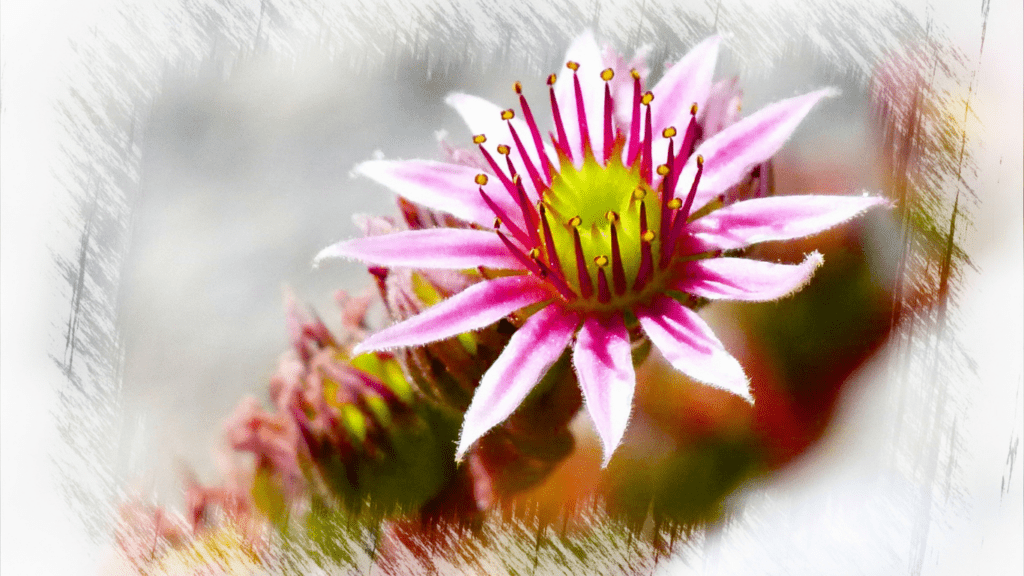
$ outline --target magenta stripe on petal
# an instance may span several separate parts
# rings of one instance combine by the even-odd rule
[[[493,323],[519,309],[552,298],[545,283],[532,276],[520,275],[500,278],[478,283],[415,316],[370,336],[353,350],[354,355],[369,351],[424,344],[475,330]]]
[[[465,416],[456,457],[459,461],[475,441],[514,412],[541,378],[561,355],[570,341],[579,321],[578,314],[560,308],[556,305],[550,305],[532,316],[513,334],[504,350],[483,376]]]
[[[497,151],[497,147],[503,144],[510,147],[510,157],[516,170],[524,180],[524,187],[533,199],[537,198],[536,189],[529,175],[506,121],[501,118],[502,108],[482,98],[462,93],[452,93],[445,99],[446,103],[458,112],[474,135],[482,134],[486,136],[486,141],[483,145],[491,154],[500,166],[505,170],[505,162]],[[526,135],[530,133],[528,125],[517,116],[511,121],[519,135]],[[527,146],[526,151],[535,166],[543,166],[536,154],[535,146]],[[557,166],[557,156],[551,146],[546,146],[546,151],[551,161]],[[494,193],[488,192],[492,198],[497,198],[497,188]]]
[[[636,379],[633,365],[629,335],[621,315],[617,313],[604,318],[596,317],[587,318],[579,332],[574,349],[573,360],[588,411],[602,442],[604,455],[603,465],[607,465],[614,451],[621,442],[630,416]]]
[[[656,297],[650,306],[638,309],[636,313],[643,329],[653,343],[676,369],[697,380],[738,395],[752,403],[748,380],[737,360],[727,352],[707,324],[694,312],[668,297]]]
[[[380,161],[362,162],[354,170],[382,184],[408,200],[482,226],[489,227],[493,224],[494,214],[479,195],[479,187],[474,177],[481,172],[478,168],[445,163],[418,160],[398,161]],[[505,209],[515,209],[506,199],[507,195],[501,189],[501,183],[494,178],[483,189]]]
[[[694,206],[696,210],[741,181],[754,166],[772,157],[787,140],[815,104],[824,97],[838,94],[834,89],[825,89],[774,103],[726,128],[700,145],[683,169],[680,178],[680,189],[692,181],[696,173],[696,158],[698,154],[704,156],[704,169]]]
[[[488,268],[524,270],[523,266],[509,251],[495,233],[480,230],[440,228],[399,232],[381,236],[373,236],[343,241],[323,249],[313,261],[318,264],[322,258],[343,257],[357,259],[374,265],[442,269],[468,269],[480,266]]]
[[[875,196],[846,196],[796,195],[762,198],[744,201],[722,208],[688,224],[685,232],[695,238],[706,249],[734,249],[765,241],[792,239],[816,234],[849,220],[872,207],[890,205],[887,199]]]
[[[767,301],[784,297],[802,288],[809,280],[823,260],[819,253],[815,252],[808,255],[802,264],[796,265],[777,264],[741,258],[717,258],[684,262],[679,266],[678,270],[683,279],[674,283],[672,287],[687,293],[711,299],[724,299],[750,301]]]

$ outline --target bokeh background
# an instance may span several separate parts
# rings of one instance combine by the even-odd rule
[[[567,42],[586,26],[625,53],[650,43],[652,63],[673,59],[710,32],[726,35],[717,77],[739,76],[746,110],[823,85],[839,86],[844,94],[815,110],[777,160],[788,190],[848,193],[887,187],[894,168],[879,126],[877,88],[886,72],[921,87],[938,107],[932,153],[955,162],[936,166],[934,197],[921,209],[954,237],[957,252],[945,306],[922,306],[920,316],[854,374],[823,439],[762,482],[744,487],[729,503],[737,514],[659,568],[666,573],[963,573],[1020,573],[1021,528],[1022,326],[1021,6],[1009,1],[967,6],[926,3],[693,2],[591,2],[493,7],[474,3],[392,2],[375,5],[277,2],[4,2],[2,273],[2,565],[4,573],[87,573],[103,559],[115,504],[132,492],[177,504],[184,469],[215,482],[221,422],[244,394],[262,395],[286,341],[281,300],[287,286],[337,328],[333,291],[360,291],[369,280],[356,264],[331,263],[312,270],[311,257],[323,246],[356,233],[352,214],[393,212],[393,195],[349,174],[354,164],[380,153],[389,158],[437,157],[438,130],[459,144],[470,136],[443,100],[450,91],[465,91],[511,105],[514,79],[535,102],[544,97],[543,77],[561,64]],[[861,230],[878,284],[895,287],[898,278],[885,275],[903,251],[900,221],[877,216]],[[751,346],[735,318],[750,311],[710,308],[704,313],[733,351]],[[904,270],[907,285],[936,272]]]

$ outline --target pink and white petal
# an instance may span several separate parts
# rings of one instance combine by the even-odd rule
[[[537,383],[562,354],[569,343],[579,322],[579,317],[575,312],[564,310],[556,305],[550,305],[533,315],[514,333],[503,351],[483,376],[466,413],[455,458],[460,460],[476,440],[510,416],[518,407]]]
[[[873,207],[892,205],[886,198],[875,196],[792,195],[761,198],[743,201],[725,207],[687,224],[686,232],[698,241],[706,249],[716,249],[723,250],[741,248],[755,243],[777,240],[786,240],[815,234],[847,221]]]
[[[796,265],[778,264],[741,258],[717,258],[685,262],[680,265],[679,272],[683,278],[671,286],[686,293],[714,300],[719,299],[750,301],[766,301],[778,299],[800,290],[810,279],[824,260],[818,252],[813,252],[806,257],[803,263]]]
[[[642,327],[652,342],[675,368],[693,378],[709,385],[720,388],[742,397],[749,402],[753,402],[749,387],[749,382],[739,362],[728,353],[707,324],[694,312],[668,297],[658,297],[653,300],[650,306],[639,308],[636,313]]]
[[[607,66],[591,31],[587,30],[575,39],[567,51],[566,62],[571,61],[579,63],[578,77],[580,82],[592,150],[603,151],[604,82],[599,75]],[[582,140],[578,121],[573,70],[563,67],[555,84],[555,91],[561,117],[575,165],[582,166],[583,157]]]
[[[588,412],[603,443],[603,467],[607,465],[613,453],[621,442],[629,420],[636,381],[629,336],[621,314],[616,314],[604,318],[593,316],[586,319],[578,334],[573,353],[573,360]]]
[[[668,141],[660,135],[666,127],[673,126],[677,129],[680,143],[690,119],[690,108],[695,102],[698,106],[698,118],[702,115],[710,92],[721,40],[720,36],[712,36],[691,49],[686,55],[673,65],[667,68],[662,78],[651,90],[654,96],[651,109],[654,138],[652,142],[652,155],[658,165],[664,162],[667,157]]]
[[[742,92],[738,87],[738,77],[734,77],[727,79],[721,80],[712,85],[702,117],[703,138],[707,139],[736,122],[739,114]]]
[[[493,323],[515,311],[551,298],[545,283],[530,275],[517,275],[480,282],[410,318],[372,335],[354,348],[353,354],[405,346],[421,345],[475,330]]]
[[[487,138],[483,145],[492,156],[502,170],[508,172],[504,158],[497,151],[497,147],[503,144],[509,146],[511,159],[516,170],[521,176],[527,193],[536,198],[537,192],[528,174],[525,165],[505,120],[501,118],[502,109],[495,104],[479,97],[461,93],[451,93],[444,101],[458,112],[473,135],[484,134]],[[536,146],[532,139],[531,133],[526,123],[517,116],[511,121],[525,148],[528,156],[537,170],[542,172],[536,150]],[[557,167],[557,156],[551,146],[545,146],[545,152]],[[489,193],[493,199],[500,189],[496,188],[496,193]],[[500,192],[503,196],[508,197],[508,193]],[[501,183],[495,183],[499,188]]]
[[[496,234],[481,230],[439,228],[398,232],[382,236],[373,236],[343,241],[323,249],[313,260],[316,266],[322,259],[340,257],[356,259],[373,265],[436,269],[468,269],[482,266],[487,268],[523,270],[523,265],[508,249]]]
[[[693,206],[695,211],[741,181],[754,166],[772,157],[783,145],[815,104],[823,98],[838,94],[834,89],[828,88],[774,103],[739,121],[703,142],[687,162],[680,175],[680,190],[688,190],[696,174],[696,158],[698,154],[704,157],[703,172]]]
[[[364,175],[387,187],[408,200],[482,226],[491,227],[495,216],[481,197],[474,177],[482,171],[469,166],[419,160],[397,161],[375,160],[361,163],[354,169],[358,173]],[[505,209],[512,210],[514,206],[508,194],[503,191],[500,182],[493,178],[484,187],[485,192]]]

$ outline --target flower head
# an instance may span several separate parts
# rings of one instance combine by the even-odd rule
[[[723,252],[770,240],[783,240],[814,234],[885,202],[882,198],[814,196],[760,197],[728,204],[731,190],[772,157],[818,100],[833,93],[827,89],[780,101],[736,122],[732,85],[712,85],[719,38],[707,39],[669,69],[653,88],[645,90],[645,66],[627,67],[620,56],[599,50],[591,34],[585,33],[570,47],[565,73],[548,77],[554,131],[544,138],[518,82],[515,86],[521,113],[460,93],[447,98],[472,129],[480,157],[452,164],[423,161],[370,161],[356,169],[410,200],[464,219],[472,227],[414,230],[352,240],[329,246],[318,257],[351,256],[376,265],[480,271],[485,280],[414,316],[367,338],[356,351],[419,345],[481,328],[512,314],[522,323],[500,356],[485,373],[466,412],[457,454],[460,458],[478,438],[511,415],[568,346],[587,408],[602,441],[606,462],[622,439],[630,414],[635,381],[631,342],[645,334],[675,368],[695,379],[752,400],[744,370],[688,304],[696,299],[773,300],[803,287],[822,260],[816,252],[795,266],[721,256]]]

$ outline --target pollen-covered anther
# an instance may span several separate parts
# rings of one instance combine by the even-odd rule
[[[697,165],[702,167],[704,163],[704,159],[702,155],[697,155],[696,160]]]
[[[594,258],[593,260],[596,265],[603,268],[608,265],[609,261],[608,257],[604,255],[601,255]]]
[[[513,85],[514,90],[516,94],[521,94],[522,92],[522,85],[520,81],[515,81]]]
[[[639,72],[635,69],[631,69],[630,73],[631,77],[635,80],[639,80],[640,76]]]
[[[605,217],[610,223],[614,223],[619,220],[619,216],[616,212],[612,211],[608,211],[605,213]]]
[[[659,175],[663,176],[667,175],[670,171],[670,170],[667,164],[663,164],[658,166],[656,170]]]
[[[580,67],[579,63],[578,63],[574,61],[569,61],[566,63],[566,67],[574,71],[578,71],[579,67]]]
[[[691,106],[690,110],[690,114],[692,115],[696,115],[698,110],[698,105],[695,101]]]
[[[582,221],[581,217],[579,216],[575,216],[573,217],[567,221],[567,225],[571,227],[575,228],[581,225]]]
[[[641,237],[643,241],[650,243],[654,240],[656,235],[654,231],[648,230],[643,233]]]
[[[552,73],[548,76],[547,81],[547,85],[551,86],[555,83],[557,79],[557,75]]]
[[[641,99],[641,103],[644,105],[650,105],[654,98],[654,96],[652,92],[649,91],[644,93]]]
[[[614,76],[614,72],[612,68],[608,68],[603,70],[600,75],[602,79],[606,82],[612,80]]]
[[[477,134],[479,135],[474,135],[472,140],[474,144],[482,144],[486,142],[486,136],[483,134]]]
[[[528,252],[528,256],[532,259],[536,260],[539,259],[540,254],[540,250],[537,248],[533,248]]]
[[[515,114],[513,109],[506,109],[501,112],[501,118],[504,120],[510,120],[514,118]]]
[[[671,138],[676,136],[677,132],[675,127],[670,126],[663,130],[662,134],[664,138]]]
[[[682,205],[682,201],[678,198],[673,198],[667,203],[667,207],[674,210],[679,209]]]
[[[492,227],[496,230],[500,229],[502,222],[500,218],[496,217],[495,218]]]
[[[479,173],[474,178],[474,182],[480,186],[483,186],[487,184],[489,180],[487,174]]]
[[[510,147],[506,145],[502,144],[497,146],[497,152],[502,155],[506,155],[506,156],[510,154]]]
[[[633,190],[632,195],[635,200],[643,200],[646,196],[646,190],[642,187],[639,186]]]

